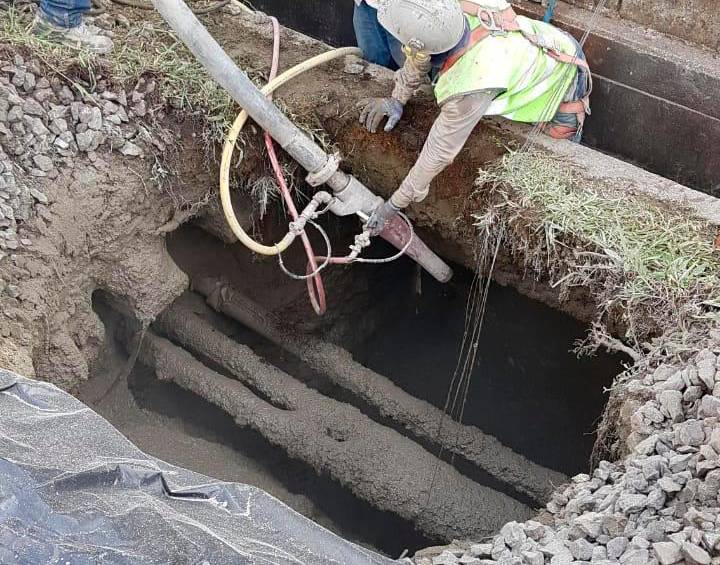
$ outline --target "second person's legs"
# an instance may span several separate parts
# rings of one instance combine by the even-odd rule
[[[55,26],[66,28],[71,28],[79,26],[82,22],[83,14],[91,8],[91,4],[90,0],[40,0],[40,10],[44,18]]]
[[[353,23],[358,45],[363,52],[367,61],[395,70],[401,66],[403,58],[400,43],[381,26],[377,18],[377,10],[363,1],[360,5],[356,5],[353,18]]]

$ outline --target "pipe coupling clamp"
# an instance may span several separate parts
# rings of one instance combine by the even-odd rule
[[[338,170],[341,160],[339,153],[336,153],[329,156],[326,162],[321,169],[307,174],[306,181],[311,187],[317,187],[326,183]]]

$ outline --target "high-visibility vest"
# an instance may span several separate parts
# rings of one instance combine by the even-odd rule
[[[512,32],[502,29],[488,30],[487,22],[478,17],[466,14],[470,27],[471,38],[466,48],[446,61],[435,84],[435,94],[439,105],[456,96],[490,89],[503,91],[492,103],[487,111],[487,115],[498,115],[515,121],[533,123],[550,122],[558,111],[564,97],[577,75],[577,44],[562,31],[549,24],[521,16],[512,15]]]

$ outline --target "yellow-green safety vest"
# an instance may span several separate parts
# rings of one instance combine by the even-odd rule
[[[491,104],[486,114],[502,116],[511,120],[530,123],[548,122],[553,119],[567,91],[576,78],[577,66],[563,63],[548,55],[544,49],[532,43],[525,37],[524,33],[536,36],[546,48],[572,56],[577,54],[577,46],[572,39],[560,30],[549,24],[518,15],[517,21],[522,31],[511,31],[489,36],[473,46],[439,77],[435,85],[435,96],[440,105],[454,97],[480,91],[492,89],[503,91]],[[482,24],[478,17],[467,16],[471,31]]]

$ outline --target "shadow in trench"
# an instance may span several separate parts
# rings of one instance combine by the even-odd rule
[[[535,462],[569,475],[587,471],[595,436],[594,431],[607,399],[604,390],[622,370],[623,356],[603,353],[591,358],[579,358],[571,351],[576,341],[585,338],[588,327],[569,316],[519,294],[514,289],[493,284],[490,290],[484,326],[479,340],[477,361],[467,393],[463,422],[474,425]],[[468,270],[455,266],[455,278],[450,284],[442,285],[424,275],[414,300],[408,302],[405,290],[397,296],[385,296],[384,300],[400,305],[392,317],[388,317],[364,343],[352,351],[359,361],[391,379],[407,392],[440,408],[444,407],[463,338],[465,312],[472,275]]]

